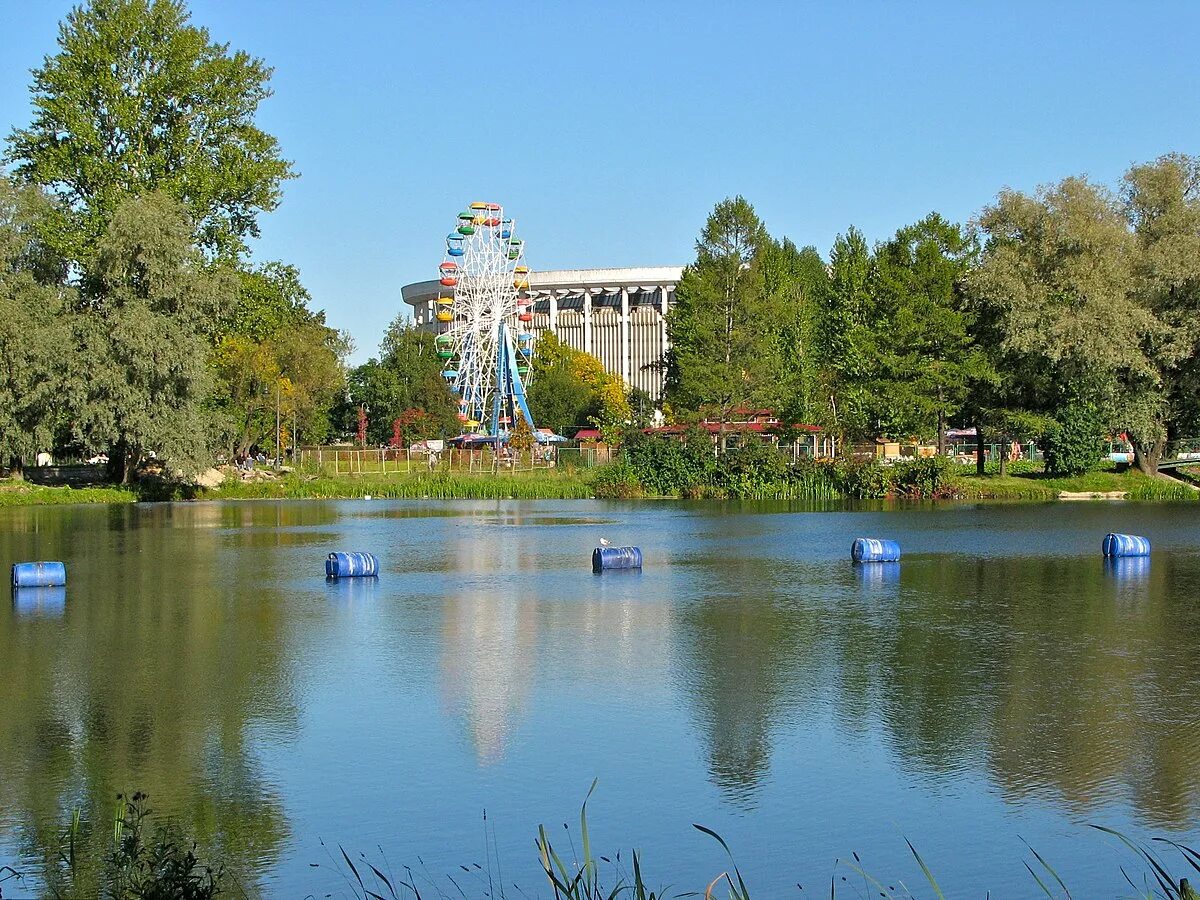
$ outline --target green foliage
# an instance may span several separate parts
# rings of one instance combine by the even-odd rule
[[[716,463],[710,436],[700,428],[693,428],[682,439],[631,431],[625,436],[622,446],[624,457],[638,482],[648,493],[660,496],[680,495],[699,485],[711,485],[716,469]]]
[[[959,412],[973,383],[992,380],[988,357],[974,341],[972,310],[960,297],[959,285],[975,260],[976,244],[964,235],[962,229],[933,213],[914,225],[903,228],[876,252],[873,280],[873,306],[870,348],[874,362],[865,383],[871,399],[869,409],[878,433],[901,436],[943,433],[947,421]]]
[[[211,40],[207,30],[190,25],[187,9],[181,0],[95,0],[70,10],[59,31],[59,51],[34,72],[32,89],[33,123],[12,133],[7,158],[20,178],[45,187],[61,197],[58,226],[45,230],[58,252],[88,268],[116,210],[131,197],[159,191],[183,203],[196,240],[208,253],[233,257],[245,249],[247,237],[258,236],[257,214],[276,208],[283,180],[292,177],[291,165],[281,158],[276,140],[253,124],[258,105],[268,96],[271,71],[262,61]]]
[[[560,433],[587,424],[598,429],[606,443],[616,443],[633,418],[629,392],[620,376],[606,372],[597,357],[569,347],[549,331],[539,337],[532,365],[532,377],[529,389],[529,406],[535,422],[542,427],[548,427]]]
[[[764,252],[771,239],[749,203],[740,196],[720,202],[709,217],[696,246],[697,260],[684,270],[667,323],[671,348],[667,356],[665,396],[675,409],[696,411],[707,408],[722,421],[727,421],[732,410],[741,406],[775,405],[781,398],[782,356],[774,325],[777,296],[767,291],[764,276]]]
[[[626,455],[622,455],[610,463],[598,468],[592,478],[592,486],[596,497],[603,499],[630,499],[643,496],[645,491],[637,476],[636,471]]]
[[[70,339],[63,320],[65,292],[55,280],[49,252],[39,237],[39,223],[44,221],[51,207],[38,190],[19,186],[0,176],[0,360],[0,464],[19,463],[52,446],[65,414],[60,402],[62,357]]]
[[[1062,409],[1056,422],[1038,442],[1045,458],[1045,469],[1048,474],[1067,476],[1081,475],[1098,467],[1104,444],[1104,435],[1101,418],[1097,409],[1093,404],[1082,402],[1073,402]]]
[[[441,374],[443,362],[438,358],[434,335],[420,330],[402,316],[397,316],[389,328],[380,346],[380,357],[357,367],[350,372],[348,380],[348,396],[333,412],[333,419],[343,431],[351,433],[360,404],[366,408],[368,417],[367,444],[379,446],[391,441],[394,421],[410,410],[421,410],[429,415],[431,423],[425,437],[458,434],[457,401]]]
[[[87,450],[115,449],[109,454],[119,479],[125,481],[150,449],[180,471],[196,471],[209,457],[214,426],[208,404],[212,383],[207,361],[214,322],[233,294],[231,282],[204,266],[192,244],[182,208],[165,195],[153,194],[127,200],[116,209],[112,222],[98,244],[95,272],[76,312],[69,317],[73,349],[67,361],[64,400],[71,413],[71,438]]]
[[[842,496],[852,499],[880,499],[886,497],[891,490],[890,473],[875,460],[863,461],[847,458],[838,461],[833,470],[838,491]]]
[[[281,443],[284,448],[297,444],[301,437],[308,443],[318,443],[328,435],[331,408],[346,395],[343,359],[351,347],[347,337],[324,324],[324,313],[314,313],[307,307],[311,299],[294,267],[275,262],[238,272],[238,298],[212,360],[217,379],[216,402],[224,417],[225,447],[230,454],[245,454],[253,445],[273,445],[277,408],[281,423]]]
[[[898,496],[917,499],[939,498],[945,496],[951,487],[954,465],[948,458],[935,456],[902,461],[895,464],[889,474],[892,490]]]
[[[110,850],[103,856],[99,874],[101,894],[107,900],[209,900],[221,893],[227,874],[223,864],[214,868],[203,863],[198,856],[196,843],[188,839],[176,825],[168,821],[152,822],[145,794],[136,793],[129,798],[119,795],[111,824]],[[83,824],[77,809],[63,836],[59,868],[50,873],[50,888],[54,897],[82,896],[89,892],[90,860],[82,856]]]

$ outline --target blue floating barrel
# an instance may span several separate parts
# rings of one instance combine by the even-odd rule
[[[373,577],[379,575],[379,564],[377,558],[372,554],[364,552],[331,552],[326,560],[326,576],[333,578],[356,577]]]
[[[35,562],[17,563],[12,566],[12,583],[14,587],[39,587],[62,586],[66,584],[66,576],[64,563],[56,561],[50,562]]]
[[[1149,556],[1151,549],[1149,540],[1141,536],[1113,533],[1108,533],[1103,540],[1103,553],[1105,557],[1136,557]]]
[[[598,547],[592,553],[592,564],[593,572],[599,573],[605,570],[616,569],[642,569],[642,554],[640,548],[634,547]]]
[[[892,540],[865,538],[856,538],[852,545],[852,559],[857,562],[893,562],[900,560],[901,552],[899,543]]]

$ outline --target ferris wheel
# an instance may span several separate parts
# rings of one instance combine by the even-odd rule
[[[446,237],[446,254],[439,268],[439,282],[445,290],[437,301],[437,351],[444,364],[443,375],[459,398],[459,418],[466,432],[481,431],[497,439],[506,435],[521,417],[537,433],[524,395],[534,346],[531,330],[533,301],[529,297],[529,270],[524,260],[524,241],[516,236],[515,225],[499,204],[476,202],[458,215],[457,226]]]

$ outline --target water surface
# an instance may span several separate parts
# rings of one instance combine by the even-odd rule
[[[1023,838],[1054,864],[1078,896],[1117,896],[1130,857],[1085,823],[1200,843],[1200,543],[1194,506],[1114,503],[803,509],[780,504],[308,501],[0,509],[0,560],[65,559],[70,581],[65,600],[49,595],[0,607],[0,861],[36,875],[57,857],[60,828],[76,805],[102,832],[118,791],[141,790],[237,871],[242,882],[270,896],[350,895],[325,850],[338,844],[423,871],[446,890],[445,873],[473,883],[493,828],[502,881],[543,897],[531,844],[538,824],[573,822],[592,779],[600,781],[588,809],[596,847],[641,849],[654,881],[696,889],[726,866],[718,847],[690,824],[710,825],[727,838],[756,897],[807,896],[825,892],[836,861],[856,850],[885,881],[921,882],[904,837],[919,848],[949,896],[1034,896]],[[330,548],[374,551],[386,570],[378,581],[325,582],[322,560]],[[1156,549],[1151,561],[1106,567],[1098,551],[1109,529],[1149,535]],[[590,574],[590,551],[602,538],[643,547],[644,572]],[[898,538],[906,553],[900,566],[852,566],[847,555],[857,535]]]

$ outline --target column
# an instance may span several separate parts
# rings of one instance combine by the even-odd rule
[[[557,294],[553,291],[549,291],[549,331],[557,335],[557,323],[558,307]]]
[[[620,292],[621,300],[620,337],[621,375],[627,388],[631,385],[631,330],[629,300],[629,292],[627,287],[622,287]]]
[[[665,367],[666,357],[670,346],[667,323],[669,286],[663,284],[660,288],[660,329],[661,337],[660,346],[661,350],[659,358],[664,363],[664,367],[658,370],[657,381],[657,388],[654,393],[660,404],[664,392],[666,373]]]
[[[661,324],[662,334],[662,351],[664,356],[669,349],[669,341],[667,329],[668,299],[669,286],[663,285],[660,289],[661,294],[660,301]]]
[[[593,353],[592,316],[592,302],[590,292],[585,289],[582,294],[583,300],[584,332],[584,352],[589,353]]]

